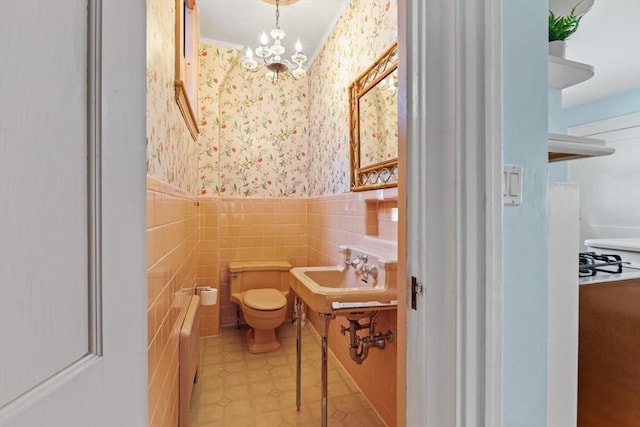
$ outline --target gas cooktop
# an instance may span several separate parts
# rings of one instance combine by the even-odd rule
[[[633,279],[640,278],[640,263],[624,261],[620,255],[591,252],[583,252],[579,254],[579,280],[580,284],[597,283]]]

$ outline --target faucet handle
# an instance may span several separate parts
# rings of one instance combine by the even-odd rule
[[[367,263],[365,266],[364,264],[364,270],[367,274],[371,275],[374,279],[377,279],[378,275],[378,269],[376,265],[369,266]]]
[[[351,259],[347,257],[345,261],[345,264],[352,267],[357,269],[360,266],[366,264],[368,260],[368,256],[366,255],[359,255],[352,259]]]

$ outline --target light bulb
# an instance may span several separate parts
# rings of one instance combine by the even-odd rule
[[[255,71],[257,68],[257,63],[253,57],[253,52],[251,48],[247,48],[245,52],[245,56],[242,59],[242,64],[244,68],[251,71]]]
[[[268,42],[268,38],[267,34],[263,31],[261,35],[260,36],[260,42],[263,46],[267,44]]]
[[[299,38],[296,42],[295,46],[296,52],[302,52],[302,46],[300,41]]]

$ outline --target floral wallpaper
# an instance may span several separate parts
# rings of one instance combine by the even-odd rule
[[[397,40],[397,0],[352,0],[340,18],[308,73],[309,85],[309,142],[309,188],[309,195],[322,195],[340,193],[349,191],[349,135],[348,112],[348,85],[387,48]]]
[[[191,138],[175,102],[173,82],[174,0],[148,0],[147,96],[148,120],[147,147],[147,170],[150,175],[190,193],[213,196],[278,197],[296,197],[333,194],[349,191],[349,165],[348,84],[397,39],[397,0],[351,0],[305,77],[297,81],[283,76],[275,83],[267,80],[262,73],[247,73],[238,63],[239,51],[203,43],[199,50],[199,125],[201,134],[196,143]]]
[[[202,78],[199,85],[203,140],[200,147],[200,193],[204,195],[258,197],[299,197],[308,195],[307,173],[308,167],[308,84],[306,78],[295,80],[289,76],[282,76],[275,82],[266,79],[263,72],[249,73],[236,63],[240,54],[213,46],[203,45],[200,50],[200,74]]]
[[[381,87],[380,83],[385,83],[385,79],[362,96],[359,100],[360,130],[360,162],[361,166],[371,165],[397,157],[398,124],[397,119],[397,86],[393,85]]]
[[[198,159],[197,146],[191,137],[176,103],[174,88],[174,0],[147,0],[147,173],[182,190],[195,195],[198,190]]]
[[[219,174],[220,130],[220,90],[230,69],[236,64],[239,57],[239,51],[235,49],[223,48],[206,43],[201,43],[198,52],[199,63],[198,84],[200,132],[198,147],[199,163],[199,194],[204,195],[213,195],[220,194]]]
[[[220,123],[220,194],[247,196],[270,197],[307,196],[308,106],[306,77],[297,81],[290,77],[282,76],[275,83],[266,79],[263,73],[250,73],[237,66],[228,76],[221,95]]]

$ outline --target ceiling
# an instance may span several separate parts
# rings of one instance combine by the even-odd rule
[[[640,0],[595,0],[592,8],[583,16],[578,29],[567,41],[566,59],[594,65],[595,75],[591,79],[572,87],[563,90],[563,107],[565,108],[595,100],[607,96],[640,87]]]
[[[214,41],[219,45],[241,49],[248,47],[254,48],[259,45],[259,36],[263,30],[268,34],[271,29],[275,28],[275,17],[276,7],[261,0],[198,0],[200,37],[205,40]],[[309,59],[303,66],[308,68],[324,43],[326,38],[348,4],[348,0],[301,0],[290,5],[280,5],[280,26],[286,33],[283,45],[287,48],[284,57],[288,58],[293,53],[296,40],[300,39],[305,53]]]
[[[584,4],[594,4],[583,17],[578,30],[567,42],[567,59],[594,65],[595,76],[586,82],[563,90],[563,104],[565,108],[640,87],[640,0],[583,0]],[[259,33],[275,28],[275,6],[260,0],[198,0],[200,15],[200,38],[222,45],[240,49],[248,46],[255,47],[258,43]],[[292,54],[294,41],[300,38],[309,61],[305,65],[305,69],[312,63],[333,26],[348,4],[348,0],[300,0],[291,5],[280,7],[280,27],[288,33],[285,38],[286,56]],[[574,5],[576,0],[550,0],[553,8],[558,1]]]

